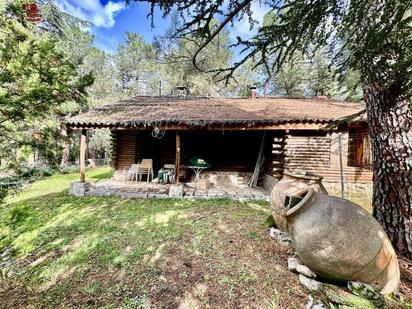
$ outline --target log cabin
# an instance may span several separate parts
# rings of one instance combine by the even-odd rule
[[[152,158],[155,175],[165,164],[175,164],[177,176],[176,183],[188,181],[191,176],[186,170],[192,157],[201,158],[210,163],[212,167],[203,173],[203,177],[222,173],[251,178],[258,164],[259,185],[269,190],[282,176],[283,171],[296,169],[305,170],[323,176],[325,183],[337,184],[341,181],[340,166],[342,165],[343,179],[346,184],[371,184],[372,178],[370,144],[366,119],[361,112],[364,108],[362,104],[320,99],[261,98],[254,96],[247,98],[219,98],[184,96],[137,96],[137,97],[101,106],[67,120],[67,125],[72,128],[81,130],[81,181],[85,181],[85,143],[87,130],[106,128],[111,129],[112,147],[111,166],[119,173],[145,158]],[[333,123],[339,124],[331,129]],[[355,113],[360,115],[351,118]]]

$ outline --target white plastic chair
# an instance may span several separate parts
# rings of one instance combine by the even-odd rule
[[[130,168],[126,170],[124,174],[125,174],[125,179],[126,181],[131,179],[132,182],[136,177],[136,182],[138,180],[139,164],[132,164]]]
[[[140,162],[138,170],[139,180],[143,179],[142,178],[142,175],[147,175],[147,182],[149,182],[151,175],[151,179],[152,181],[154,176],[153,167],[153,159],[142,159],[141,164]]]

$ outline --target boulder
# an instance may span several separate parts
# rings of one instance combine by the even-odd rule
[[[81,197],[85,196],[87,191],[89,191],[92,187],[91,183],[87,182],[73,182],[75,183],[71,183],[69,187],[69,193],[73,195]]]
[[[174,198],[182,198],[184,193],[184,185],[182,184],[178,185],[171,185],[169,191],[169,197]]]

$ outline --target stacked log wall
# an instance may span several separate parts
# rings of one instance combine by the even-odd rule
[[[122,170],[125,168],[130,168],[131,164],[135,163],[136,134],[137,131],[131,130],[117,130],[119,131],[114,131],[115,133],[112,132],[112,149],[116,151],[112,153],[112,161],[113,167],[117,170]]]
[[[285,152],[285,144],[286,140],[285,131],[267,131],[266,138],[265,150],[265,154],[264,173],[279,179],[282,177],[284,168]]]
[[[340,182],[340,167],[338,134],[324,134],[314,131],[297,131],[286,135],[285,148],[285,163],[284,168],[289,170],[298,169],[305,170],[323,176],[325,182],[335,183]],[[373,171],[370,169],[348,166],[348,143],[349,139],[347,130],[342,133],[342,157],[344,182],[349,183],[372,183]]]

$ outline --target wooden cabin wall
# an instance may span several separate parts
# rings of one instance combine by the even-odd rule
[[[296,131],[286,135],[285,156],[285,168],[290,170],[297,169],[309,170],[328,169],[330,166],[331,144],[331,139],[325,134],[315,131]]]
[[[112,130],[110,131],[111,135],[111,156],[110,165],[113,169],[117,170],[118,159],[117,155],[118,151],[118,131],[116,130]]]
[[[112,157],[112,166],[117,170],[121,170],[125,168],[130,168],[131,164],[135,163],[136,131],[134,130],[118,130],[112,132],[112,150],[113,148]]]
[[[264,170],[262,171],[266,174],[280,179],[283,175],[285,156],[286,135],[284,130],[277,131],[268,131],[266,132],[265,157]]]
[[[351,165],[348,159],[352,156],[348,155],[352,148],[350,144],[351,140],[347,129],[341,131],[342,135],[341,137],[342,143],[342,155],[343,167],[344,181],[347,183],[360,183],[371,184],[373,177],[373,171],[371,167],[356,167]],[[318,172],[324,177],[325,181],[332,182],[340,182],[340,173],[339,150],[339,143],[338,134],[334,133],[330,135],[331,143],[331,160],[329,169],[323,169]]]
[[[337,183],[340,182],[340,167],[338,134],[328,134],[318,131],[291,131],[286,135],[285,146],[285,169],[301,169],[323,176],[325,182]],[[347,183],[369,183],[372,181],[373,173],[371,169],[359,167],[349,166],[348,157],[348,152],[350,148],[348,130],[342,130],[342,153],[344,181]]]

